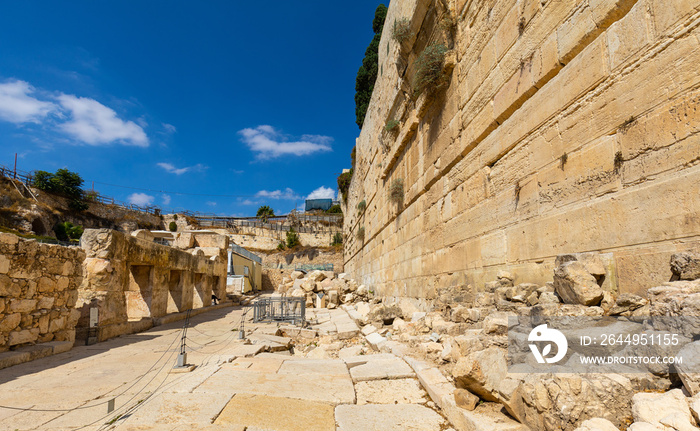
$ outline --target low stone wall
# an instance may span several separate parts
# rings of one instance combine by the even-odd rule
[[[11,234],[0,233],[0,353],[25,346],[54,341],[74,342],[75,336],[75,327],[80,314],[75,308],[80,283],[82,279],[82,264],[86,254],[79,248],[37,243],[33,240],[27,240]]]
[[[82,311],[78,326],[81,335],[86,334],[89,323],[90,308],[96,307],[98,311],[98,340],[102,341],[119,335],[137,332],[150,328],[157,319],[167,315],[210,306],[212,293],[225,299],[226,263],[220,256],[205,257],[199,249],[189,252],[151,242],[106,229],[85,230],[81,242],[87,257],[84,264],[85,277],[79,291],[78,308]]]
[[[265,250],[276,250],[280,242],[286,241],[286,231],[276,231],[260,228],[238,227],[238,234],[229,234],[229,236],[234,243],[248,249]],[[334,233],[327,232],[325,233],[297,233],[297,234],[302,245],[313,247],[326,247],[331,245]]]

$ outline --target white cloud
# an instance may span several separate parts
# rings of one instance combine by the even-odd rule
[[[171,124],[166,123],[162,123],[162,126],[165,132],[169,134],[172,134],[176,132],[177,130],[175,126]]]
[[[273,127],[268,125],[261,125],[253,129],[249,128],[242,129],[238,132],[242,140],[252,151],[257,153],[257,159],[267,159],[279,157],[285,155],[294,155],[299,156],[312,154],[318,152],[323,152],[332,151],[330,144],[333,140],[331,137],[318,135],[303,135],[300,140],[290,141],[283,135]]]
[[[55,104],[34,98],[29,94],[34,93],[34,88],[25,81],[17,80],[0,84],[0,119],[14,123],[25,123],[29,122],[38,123],[51,112],[58,108]]]
[[[241,205],[256,205],[260,202],[257,201],[254,201],[249,199],[245,199],[240,202]]]
[[[181,168],[176,168],[172,163],[161,162],[156,165],[170,173],[176,174],[177,175],[181,175],[187,172],[192,171],[202,171],[206,169],[206,166],[199,164],[192,166]]]
[[[147,206],[152,204],[154,200],[154,196],[151,196],[144,193],[133,193],[127,198],[129,203],[136,205],[143,206]]]
[[[305,198],[307,199],[336,199],[336,191],[331,188],[329,188],[322,186],[315,190]]]
[[[211,201],[207,201],[206,204],[210,206],[216,206],[217,204],[217,202]]]
[[[296,200],[302,198],[290,188],[286,188],[283,190],[278,190],[270,191],[262,190],[257,193],[255,197],[271,199]]]
[[[161,196],[163,204],[165,205],[169,205],[171,201],[171,196],[166,194],[165,194]]]
[[[91,145],[111,144],[116,142],[124,144],[145,147],[149,146],[149,140],[142,127],[131,121],[124,121],[118,117],[115,111],[93,99],[78,97],[71,95],[61,94],[58,98],[59,102],[64,109],[70,112],[71,120],[59,125],[59,129],[81,142]]]

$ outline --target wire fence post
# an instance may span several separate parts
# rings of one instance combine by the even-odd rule
[[[180,352],[177,359],[177,363],[176,367],[180,368],[188,366],[187,365],[186,340],[187,331],[189,324],[191,309],[188,309],[187,312],[185,322],[182,333],[181,340]]]

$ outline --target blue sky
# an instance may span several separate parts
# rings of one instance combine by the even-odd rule
[[[234,216],[254,215],[259,205],[268,204],[279,214],[303,205],[304,198],[335,195],[337,174],[350,165],[350,152],[359,133],[354,114],[354,79],[372,35],[372,21],[378,0],[345,2],[295,1],[245,2],[240,1],[41,1],[5,2],[0,20],[0,164],[11,167],[18,152],[18,169],[28,171],[67,168],[80,174],[88,187],[123,201]]]

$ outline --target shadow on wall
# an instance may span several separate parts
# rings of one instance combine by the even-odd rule
[[[295,258],[300,258],[307,257],[311,261],[319,255],[319,252],[317,248],[310,247],[304,248],[298,251],[290,253],[285,255],[285,260],[287,265],[289,265],[293,262]]]

